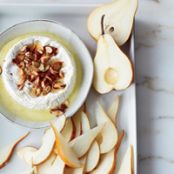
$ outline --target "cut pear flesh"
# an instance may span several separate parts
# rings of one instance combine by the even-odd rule
[[[38,165],[42,163],[48,158],[52,151],[55,143],[55,137],[54,133],[52,129],[48,129],[44,134],[42,141],[42,143],[41,147],[37,150],[35,151],[30,148],[25,149],[25,159],[29,164],[32,159],[32,164],[34,165]],[[58,131],[60,132],[63,128],[65,124],[66,117],[63,115],[59,117],[58,117],[54,123],[55,126],[57,130]],[[27,151],[28,149],[28,153]]]
[[[79,137],[77,136],[81,135],[82,129],[81,125],[81,121],[82,109],[81,109],[73,116],[73,120],[76,130],[75,137]]]
[[[35,152],[33,152],[32,159],[32,161],[33,165],[37,165],[43,162],[48,158],[52,151],[55,143],[55,136],[53,132],[52,133],[52,129],[48,129],[45,133],[43,137],[42,144],[40,148]]]
[[[55,147],[57,152],[60,157],[65,163],[66,165],[70,167],[75,168],[81,167],[81,164],[78,158],[71,147],[70,146],[66,141],[62,135],[58,132],[54,125],[51,124],[51,126],[54,132],[56,139],[56,145]]]
[[[133,147],[131,146],[129,146],[124,156],[120,167],[118,171],[118,174],[126,174],[124,173],[128,174],[132,174],[133,172]]]
[[[86,159],[85,172],[89,172],[93,170],[97,165],[100,157],[100,153],[99,146],[97,142],[98,141],[94,141],[90,147],[86,156]],[[84,114],[83,112],[81,120],[82,124],[82,130],[83,134],[89,131],[90,129],[90,125],[89,120],[85,112]],[[78,172],[79,174],[81,173],[79,172]]]
[[[21,149],[18,153],[27,163],[31,164],[32,161],[32,165],[38,165],[44,162],[50,155],[54,147],[55,141],[55,137],[54,133],[52,129],[47,129],[43,136],[42,143],[39,149],[38,150],[34,150],[36,149],[32,147],[25,147]],[[54,123],[55,126],[57,131],[60,132],[63,128],[65,124],[65,119],[66,119],[64,115],[58,117],[56,121]]]
[[[115,160],[114,154],[115,150],[114,149],[112,150],[111,151],[107,153],[102,155],[100,161],[99,166],[91,172],[89,173],[92,174],[109,174],[112,169],[112,167],[116,161]]]
[[[73,138],[73,134],[75,127],[74,129],[73,123],[71,119],[67,119],[65,125],[65,126],[62,131],[63,132],[61,132],[63,136],[66,140],[68,142]]]
[[[84,167],[86,166],[83,165],[83,166],[79,168],[65,168],[64,174],[84,174]],[[82,162],[80,163],[85,164],[86,158],[87,157],[83,157],[80,161]]]
[[[51,154],[46,161],[38,165],[37,166],[37,174],[47,174],[54,162],[57,156],[57,155],[52,152]]]
[[[116,0],[111,3],[105,4],[95,9],[90,15],[88,19],[88,30],[92,37],[94,37],[97,41],[102,33],[101,24],[101,19],[103,15],[105,15],[104,32],[112,35],[114,39],[118,45],[123,45],[128,39],[131,33],[135,15],[138,3],[138,0]]]
[[[34,168],[30,168],[30,169],[24,171],[18,174],[35,174],[35,169]]]
[[[29,133],[28,131],[27,133],[20,137],[16,140],[12,142],[8,145],[2,149],[0,151],[0,169],[4,167],[11,158],[12,155],[14,150],[15,150],[15,147],[30,134]]]
[[[32,166],[32,165],[33,160],[32,162],[33,154],[34,153],[37,151],[37,148],[29,146],[25,146],[27,147],[23,147],[19,149],[17,153],[19,157],[27,163]]]
[[[100,153],[103,154],[108,152],[113,149],[117,142],[118,138],[118,133],[115,126],[108,116],[106,114],[103,109],[99,103],[97,103],[97,105],[95,109],[96,120],[98,125],[105,123],[105,124],[102,130],[97,139],[98,142],[100,147]]]
[[[82,112],[81,118],[82,132],[83,133],[88,132],[86,131],[90,130],[90,125],[89,120],[86,114],[87,113]]]
[[[99,161],[100,157],[100,151],[99,146],[97,142],[98,141],[94,141],[89,150],[87,156],[86,163],[85,172],[87,172],[87,173],[93,170],[97,165]]]
[[[72,147],[74,151],[78,158],[79,158],[86,154],[90,147],[92,143],[95,139],[99,133],[100,133],[104,126],[104,124],[101,125],[96,127],[90,130],[89,130],[80,136],[76,138],[69,143],[70,145],[70,147]]]
[[[108,115],[115,125],[116,123],[116,119],[118,111],[119,105],[120,96],[116,96],[116,97],[112,103],[111,104],[109,108],[107,114],[108,112]]]
[[[109,92],[113,89],[118,90],[122,90],[127,88],[131,83],[133,79],[133,68],[131,63],[129,59],[120,49],[116,44],[112,37],[108,34],[106,34],[99,37],[96,55],[94,59],[94,67],[95,67],[93,84],[95,89],[97,91],[102,94]]]
[[[108,68],[105,73],[105,81],[109,84],[113,85],[117,82],[118,76],[117,70],[113,68]]]
[[[116,147],[109,152],[105,154],[102,155],[99,163],[97,167],[91,172],[89,173],[92,174],[110,174],[114,173],[116,162],[116,158],[118,151],[119,148],[123,139],[124,135],[124,131],[122,131],[119,136],[118,141]],[[128,173],[123,173],[126,174]]]
[[[62,116],[57,117],[55,122],[54,123],[55,127],[56,126],[57,131],[59,131],[59,132],[64,128],[66,121],[66,116],[64,115],[60,115]]]
[[[50,158],[45,162],[39,166],[37,170],[37,174],[64,174],[65,163],[62,161],[60,157],[55,155],[56,154],[52,154]]]

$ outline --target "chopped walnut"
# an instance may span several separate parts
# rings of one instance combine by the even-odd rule
[[[67,109],[69,104],[68,101],[66,101],[60,105],[59,106],[54,108],[50,110],[50,113],[54,114],[55,116],[59,116],[65,113]]]
[[[66,87],[67,86],[63,83],[64,73],[61,71],[63,66],[63,62],[60,61],[55,59],[54,56],[58,53],[58,49],[50,45],[42,46],[41,42],[37,41],[32,44],[29,44],[22,47],[18,52],[16,56],[12,61],[12,62],[18,66],[19,70],[20,80],[18,85],[17,85],[19,90],[22,90],[27,80],[30,84],[31,88],[31,93],[32,95],[37,97],[39,96],[48,94],[50,92],[54,92],[56,88],[56,90],[58,90]],[[61,79],[61,83],[59,82]]]

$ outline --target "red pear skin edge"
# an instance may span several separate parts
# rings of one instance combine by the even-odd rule
[[[31,132],[28,132],[18,140],[15,144],[10,151],[9,155],[6,160],[2,163],[0,165],[0,169],[6,166],[7,164],[10,160],[17,145],[27,137],[30,133]]]
[[[73,119],[71,118],[72,123],[73,127],[73,130],[72,135],[70,141],[72,141],[76,136],[76,127]]]
[[[118,141],[115,147],[114,156],[114,160],[115,162],[110,171],[108,174],[114,174],[114,172],[116,167],[116,163],[117,153],[119,149],[125,135],[125,133],[123,129],[119,135],[118,140]]]

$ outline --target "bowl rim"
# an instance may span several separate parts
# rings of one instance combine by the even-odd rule
[[[92,58],[90,53],[87,47],[80,37],[71,29],[60,22],[55,21],[46,19],[35,19],[31,20],[28,20],[24,21],[14,24],[6,29],[0,33],[0,38],[7,34],[13,29],[18,26],[23,25],[28,23],[39,22],[43,22],[50,23],[63,27],[65,30],[70,31],[79,43],[84,48],[86,53],[85,53],[89,59],[90,67],[90,71],[87,71],[89,79],[89,83],[88,87],[86,84],[86,91],[84,96],[83,94],[83,99],[81,100],[80,105],[76,106],[76,110],[75,108],[74,111],[72,111],[71,115],[65,116],[68,118],[73,116],[80,108],[84,103],[88,95],[92,85],[93,78],[94,72],[94,68]],[[53,121],[55,121],[57,117],[53,117],[53,118],[47,121],[44,121],[36,122],[28,120],[23,120],[25,119],[15,117],[15,119],[12,119],[12,117],[8,116],[0,111],[1,116],[3,116],[8,121],[17,125],[27,128],[36,129],[40,129],[48,127],[50,122]],[[77,50],[76,53],[78,53]],[[64,39],[63,36],[62,38]],[[53,34],[55,34],[54,32]],[[61,35],[60,36],[61,38]]]

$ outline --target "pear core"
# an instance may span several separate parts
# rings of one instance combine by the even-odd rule
[[[111,67],[107,69],[105,73],[105,81],[109,84],[113,85],[117,82],[118,76],[117,70],[115,68],[111,68]]]

